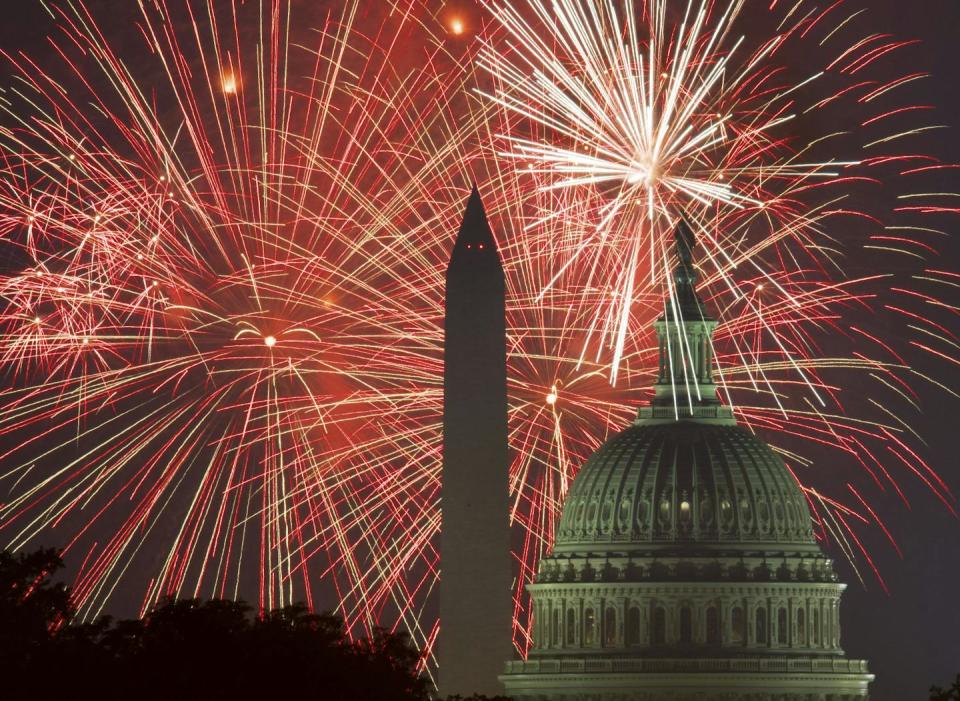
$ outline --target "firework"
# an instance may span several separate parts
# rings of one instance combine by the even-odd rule
[[[581,3],[574,0],[549,3],[533,0],[522,9],[489,5],[506,34],[484,46],[478,62],[493,78],[493,89],[479,93],[525,120],[524,128],[504,135],[501,156],[518,161],[532,175],[545,176],[541,189],[577,189],[582,197],[593,196],[595,210],[569,261],[589,273],[585,283],[609,287],[617,298],[597,321],[595,330],[614,351],[610,376],[615,382],[628,334],[640,331],[630,323],[633,305],[645,303],[643,289],[663,285],[667,256],[664,238],[680,215],[686,215],[705,244],[711,279],[727,285],[727,295],[742,298],[732,272],[745,266],[786,297],[792,294],[777,280],[776,263],[766,259],[765,252],[782,245],[808,249],[819,245],[828,218],[846,193],[840,190],[864,175],[852,169],[865,163],[864,146],[876,137],[861,129],[857,137],[822,150],[816,144],[837,136],[802,124],[803,115],[839,100],[869,102],[884,92],[873,82],[853,82],[826,96],[818,87],[836,90],[827,72],[858,74],[885,54],[903,46],[895,42],[878,47],[872,38],[842,49],[841,59],[802,62],[802,74],[777,63],[783,53],[807,54],[793,45],[833,31],[824,18],[798,7],[781,22],[776,33],[754,41],[736,33],[745,4],[704,2]],[[835,19],[846,20],[840,7],[833,7]],[[793,253],[799,260],[811,258],[802,251]],[[796,137],[809,132],[807,143]]]
[[[117,593],[140,589],[142,609],[166,595],[257,596],[265,609],[299,600],[340,609],[352,631],[362,634],[379,624],[407,627],[426,646],[436,625],[419,617],[436,574],[437,478],[440,355],[437,319],[446,238],[460,197],[453,164],[467,162],[463,141],[449,122],[459,90],[438,93],[434,73],[391,59],[401,37],[422,26],[399,15],[365,22],[359,2],[338,15],[311,16],[310,49],[294,47],[288,6],[276,2],[238,10],[163,2],[141,7],[138,25],[159,72],[151,92],[99,31],[97,19],[80,6],[63,12],[62,75],[43,73],[24,57],[9,57],[23,76],[9,95],[5,152],[2,229],[21,252],[22,267],[3,278],[2,357],[14,380],[4,393],[3,433],[33,436],[8,444],[2,521],[9,544],[18,548],[52,529],[81,563],[74,588],[84,617],[96,615]],[[36,107],[29,117],[18,118],[24,100]],[[77,84],[68,100],[57,81]],[[438,141],[445,138],[449,154],[438,156]],[[427,94],[436,110],[420,110]],[[424,62],[436,49],[424,44]]]
[[[943,232],[906,215],[942,213],[942,207],[898,207],[903,199],[931,200],[919,176],[950,166],[911,151],[936,124],[916,123],[930,108],[910,102],[905,87],[926,76],[893,59],[915,43],[873,33],[861,6],[843,1],[821,10],[808,3],[772,4],[764,17],[742,2],[530,2],[520,4],[484,3],[495,20],[477,55],[483,77],[474,93],[507,115],[495,136],[497,155],[528,181],[522,222],[525,246],[545,253],[523,280],[534,304],[563,299],[566,355],[580,371],[605,367],[612,384],[642,387],[648,383],[637,370],[650,363],[650,327],[670,289],[672,233],[679,217],[687,218],[702,244],[701,292],[723,320],[715,341],[721,387],[742,421],[770,437],[808,491],[822,537],[834,540],[850,562],[873,562],[855,532],[863,524],[884,525],[862,497],[854,474],[844,478],[811,469],[810,445],[828,446],[876,486],[901,492],[893,465],[924,482],[951,510],[955,501],[943,481],[907,443],[916,436],[896,408],[915,403],[917,385],[936,381],[917,372],[889,331],[866,330],[874,314],[912,318],[904,337],[920,332],[933,343],[922,350],[938,354],[933,345],[957,343],[947,326],[909,311],[891,299],[903,293],[936,307],[935,295],[915,288],[920,279],[949,285],[942,277],[917,270],[909,284],[892,283],[906,267],[901,254],[915,260],[935,252],[931,242]],[[850,400],[850,387],[866,387],[866,400]],[[854,254],[860,247],[871,256],[868,268]],[[550,390],[548,405],[556,406],[562,392]],[[570,480],[565,473],[553,488],[558,491]],[[845,338],[841,349],[829,336]]]
[[[42,69],[25,56],[8,56],[18,76],[4,95],[0,233],[16,254],[0,282],[0,361],[7,373],[0,430],[4,436],[0,530],[10,547],[55,537],[78,564],[74,587],[84,616],[91,617],[128,592],[146,609],[164,595],[257,596],[263,608],[299,600],[340,610],[351,633],[366,634],[375,624],[405,628],[429,651],[437,629],[430,596],[437,574],[443,272],[470,179],[480,180],[507,271],[512,515],[517,530],[516,642],[522,652],[529,642],[525,586],[550,542],[561,501],[582,460],[628,420],[651,380],[654,349],[647,328],[660,309],[667,261],[661,239],[682,208],[704,240],[703,293],[725,322],[716,340],[724,393],[749,425],[766,430],[807,488],[824,533],[858,561],[857,527],[877,522],[857,478],[897,488],[896,465],[914,472],[949,504],[953,497],[918,455],[898,407],[913,401],[917,379],[901,347],[867,323],[847,324],[851,311],[870,308],[907,321],[914,350],[947,355],[955,338],[915,309],[938,302],[920,288],[957,285],[950,271],[921,271],[898,287],[884,271],[846,276],[837,229],[851,221],[871,221],[866,246],[914,252],[927,245],[911,211],[897,212],[885,228],[843,201],[892,171],[905,192],[935,161],[890,150],[886,114],[897,110],[899,75],[870,83],[862,75],[902,44],[864,37],[856,10],[770,9],[774,32],[733,40],[741,6],[693,5],[678,19],[659,1],[632,11],[562,2],[555,20],[539,2],[515,11],[491,6],[491,26],[432,16],[419,0],[398,0],[376,16],[355,0],[330,13],[300,15],[286,2],[264,0],[237,8],[218,3],[141,3],[136,24],[151,60],[130,63],[88,10],[69,4],[58,13],[58,67]],[[781,71],[793,45],[806,49],[842,84]],[[869,407],[847,406],[837,371],[872,378]],[[821,444],[857,471],[847,479],[809,468]],[[842,327],[850,339],[844,349],[820,348],[826,332]],[[808,119],[831,108],[843,116],[828,132]],[[847,154],[823,158],[823,142]]]

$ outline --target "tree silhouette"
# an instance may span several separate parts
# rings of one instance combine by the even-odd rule
[[[30,553],[15,555],[7,551],[0,551],[0,669],[13,669],[28,663],[31,659],[45,650],[54,627],[68,621],[73,613],[68,589],[61,583],[53,583],[49,576],[63,566],[59,553],[51,548]]]
[[[243,601],[185,599],[164,601],[141,619],[115,621],[107,616],[93,623],[75,623],[69,588],[50,579],[64,565],[58,552],[52,549],[16,555],[0,550],[0,684],[0,698],[80,698],[156,700],[267,698],[290,696],[329,701],[428,701],[432,685],[420,672],[421,658],[406,635],[375,629],[370,637],[352,641],[346,634],[342,621],[334,615],[311,613],[304,605],[296,605],[257,614]],[[446,701],[510,701],[506,696],[451,697]]]
[[[955,680],[950,688],[946,689],[936,686],[931,687],[930,692],[930,701],[960,701],[960,674],[958,674]]]
[[[301,605],[255,614],[246,603],[234,601],[166,600],[140,620],[113,621],[105,617],[93,624],[69,624],[73,612],[67,587],[50,581],[50,575],[63,565],[55,550],[16,556],[0,552],[0,656],[0,698],[82,698],[154,700],[269,698],[295,694],[297,698],[336,701],[428,701],[431,684],[420,672],[420,656],[405,635],[376,629],[369,638],[350,641],[339,618],[329,614],[313,614]]]

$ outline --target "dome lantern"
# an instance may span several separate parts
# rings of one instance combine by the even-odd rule
[[[681,217],[675,230],[675,250],[676,264],[664,304],[664,313],[654,324],[658,342],[658,372],[652,405],[640,409],[637,419],[649,421],[675,421],[683,419],[714,423],[734,423],[733,415],[729,408],[720,404],[714,379],[713,355],[713,335],[718,323],[709,313],[696,291],[697,274],[693,262],[693,251],[696,245],[695,236],[685,218]]]

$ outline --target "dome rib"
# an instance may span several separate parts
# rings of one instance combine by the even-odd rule
[[[778,455],[753,434],[737,424],[705,424],[692,421],[646,424],[641,421],[611,438],[585,464],[570,488],[553,552],[598,554],[638,550],[644,551],[698,549],[704,545],[725,550],[785,552],[818,550],[801,489]]]

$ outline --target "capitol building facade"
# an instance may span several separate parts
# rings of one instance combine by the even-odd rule
[[[841,646],[839,609],[844,586],[815,536],[806,497],[782,459],[751,431],[738,424],[730,408],[719,402],[714,376],[711,338],[717,324],[696,294],[692,234],[682,221],[677,231],[677,265],[663,315],[656,323],[661,365],[652,404],[641,408],[634,424],[607,441],[581,468],[566,498],[551,554],[543,560],[530,590],[534,609],[533,646],[526,660],[509,661],[501,679],[508,695],[519,701],[864,701],[872,678],[865,661],[847,658]]]

